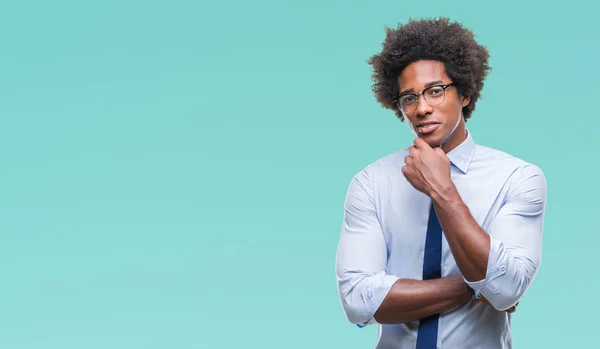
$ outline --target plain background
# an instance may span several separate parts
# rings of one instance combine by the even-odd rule
[[[542,270],[512,319],[515,348],[590,348],[597,342],[598,286],[595,269],[597,252],[599,95],[597,2],[570,1],[566,3],[512,1],[496,2],[434,0],[425,2],[265,1],[35,1],[4,1],[0,7],[0,216],[0,349],[269,348],[373,348],[377,327],[359,329],[346,321],[337,296],[334,263],[345,193],[352,175],[378,158],[405,147],[413,140],[406,126],[377,104],[371,92],[371,71],[365,60],[380,50],[386,28],[413,18],[445,15],[464,23],[490,51],[492,69],[474,115],[467,125],[478,143],[505,151],[542,167],[548,179],[548,199]]]

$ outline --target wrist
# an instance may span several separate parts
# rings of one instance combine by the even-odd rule
[[[446,204],[454,202],[460,202],[460,196],[456,187],[452,181],[449,181],[449,183],[443,184],[431,189],[428,195],[435,203],[444,203]]]
[[[468,303],[470,301],[474,299],[474,293],[473,289],[469,287],[466,283],[463,282],[463,286],[462,284],[463,290],[460,297],[460,299],[462,304]]]

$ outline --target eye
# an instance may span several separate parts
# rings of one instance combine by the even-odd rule
[[[444,91],[443,88],[439,87],[434,87],[430,89],[429,88],[428,93],[429,95],[434,97],[442,95],[443,91]]]
[[[401,97],[400,96],[400,100],[402,104],[408,104],[412,103],[416,101],[416,96],[414,95],[405,95]]]

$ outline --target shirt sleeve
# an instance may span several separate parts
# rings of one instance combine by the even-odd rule
[[[344,205],[344,212],[340,238],[336,258],[336,271],[338,291],[344,312],[350,322],[361,327],[377,323],[374,315],[389,291],[398,278],[385,272],[387,260],[387,247],[375,207],[373,193],[373,185],[372,174],[367,167],[353,178],[348,189]]]
[[[487,271],[485,279],[474,282],[465,281],[475,291],[476,295],[483,295],[497,310],[505,310],[515,305],[523,296],[531,284],[540,267],[542,251],[542,241],[547,189],[545,176],[537,166],[527,165],[517,174],[504,202],[495,218],[491,221],[489,232],[491,240]]]

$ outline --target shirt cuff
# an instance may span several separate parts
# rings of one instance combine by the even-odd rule
[[[385,272],[381,272],[376,276],[381,277],[381,282],[374,285],[372,284],[364,300],[371,315],[371,318],[367,321],[357,324],[358,328],[363,328],[369,325],[378,324],[378,323],[375,319],[374,315],[379,308],[392,287],[396,282],[399,278],[399,277],[392,275],[385,274]]]
[[[467,285],[473,289],[475,298],[480,298],[483,294],[486,298],[490,297],[488,291],[492,294],[497,294],[501,291],[490,282],[502,276],[506,273],[508,262],[504,246],[502,242],[490,236],[490,247],[487,270],[486,271],[486,276],[484,279],[476,281],[469,281],[465,278],[464,280]]]

